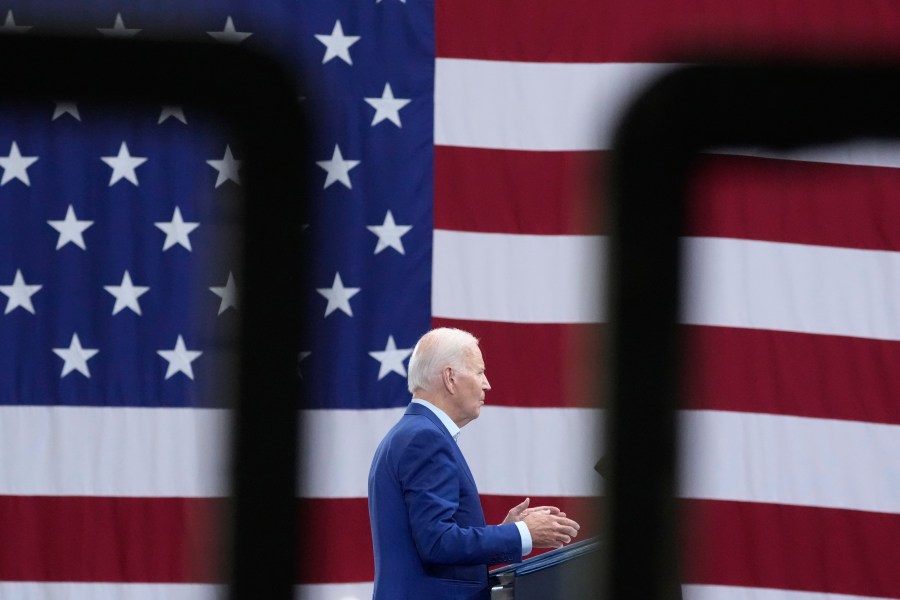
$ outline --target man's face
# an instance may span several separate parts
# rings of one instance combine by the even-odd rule
[[[485,392],[492,389],[485,374],[485,366],[481,350],[476,345],[465,352],[464,367],[463,371],[455,371],[457,395],[456,397],[459,419],[454,419],[461,428],[465,424],[477,418],[480,414],[480,408],[484,404]]]

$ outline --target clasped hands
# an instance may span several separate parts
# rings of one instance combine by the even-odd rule
[[[509,510],[508,514],[501,524],[524,522],[528,528],[532,538],[533,547],[548,548],[559,548],[568,543],[577,535],[580,525],[573,520],[566,517],[566,513],[562,512],[559,508],[551,506],[542,506],[529,508],[530,498],[526,498],[523,502]]]

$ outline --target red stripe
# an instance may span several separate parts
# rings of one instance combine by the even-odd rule
[[[304,583],[338,583],[372,581],[374,577],[374,561],[368,515],[367,499],[363,498],[345,499],[301,499],[301,515],[310,515],[301,536],[301,548],[305,549],[300,569],[300,581]],[[529,506],[556,506],[580,523],[582,527],[578,540],[598,533],[596,514],[600,511],[598,499],[578,497],[559,498],[533,496]],[[508,510],[525,499],[521,497],[484,495],[482,500],[486,521],[491,524],[497,524],[504,519]],[[536,549],[532,556],[537,556],[549,549]]]
[[[748,329],[684,326],[687,346],[686,399],[687,408],[743,411],[895,424],[900,424],[900,405],[897,401],[897,391],[900,387],[900,372],[892,366],[900,363],[900,342]]]
[[[900,54],[900,6],[889,0],[873,0],[865,3],[785,1],[775,3],[744,0],[725,2],[689,0],[631,0],[627,2],[597,2],[593,0],[576,0],[560,3],[549,0],[445,0],[436,3],[436,53],[440,57],[537,62],[654,62],[692,59],[698,49],[711,49],[719,56],[721,50],[752,50],[755,54],[783,52],[816,56],[866,56],[881,59],[886,56]]]
[[[895,195],[900,186],[900,169],[728,156],[708,156],[692,181],[686,235],[725,237],[892,251],[900,251],[900,228],[887,226],[900,220],[900,204]],[[605,234],[602,218],[601,184],[608,152],[535,152],[439,147],[435,148],[435,227],[440,229],[500,233],[551,234]]]
[[[686,517],[682,527],[685,546],[682,553],[685,583],[695,583],[772,588],[895,598],[900,597],[900,578],[897,573],[900,562],[900,515],[807,507],[720,501],[690,500],[683,502]]]
[[[300,560],[298,580],[302,583],[343,583],[372,581],[374,577],[374,557],[366,498],[318,499],[305,499],[299,499],[300,513]]]
[[[900,363],[900,342],[776,331],[700,326],[683,326],[685,395],[684,408],[753,412],[893,424],[900,424],[900,405],[896,401],[896,390],[900,388],[900,372],[890,366]],[[517,407],[602,407],[604,361],[601,356],[604,325],[507,323],[433,318],[433,325],[461,328],[479,336],[492,389],[486,398],[490,405]]]
[[[0,580],[14,581],[137,582],[159,583],[178,582],[211,582],[216,580],[216,558],[222,546],[217,540],[212,518],[222,508],[221,501],[207,499],[161,498],[0,496],[0,529],[3,539],[0,549]]]
[[[900,187],[900,169],[720,156],[703,161],[688,196],[692,199],[689,235],[727,237],[881,250],[900,251],[900,229],[889,224],[900,222],[900,204],[897,200],[897,191]]]
[[[213,520],[224,508],[223,499],[88,497],[0,496],[0,529],[3,533],[3,542],[0,546],[0,581],[37,581],[181,583],[212,583],[225,581],[214,567],[224,549],[216,535],[221,526]],[[298,499],[298,513],[300,517],[298,581],[304,583],[339,583],[371,581],[374,575],[373,555],[366,498],[346,499]],[[592,500],[584,498],[533,498],[531,506],[556,505],[584,524],[584,536],[597,529],[588,527]],[[488,522],[500,522],[508,510],[525,498],[485,496],[483,500]]]
[[[603,167],[602,152],[556,152],[514,151],[436,146],[434,159],[435,181],[434,222],[436,229],[502,233],[556,234],[594,234],[603,230],[599,218],[599,201],[595,192]]]
[[[481,340],[480,345],[485,357],[486,373],[492,388],[485,399],[489,405],[520,407],[597,407],[603,364],[598,354],[604,325],[562,324],[530,324],[456,320],[443,318],[432,318],[432,325],[459,328],[470,332]]]

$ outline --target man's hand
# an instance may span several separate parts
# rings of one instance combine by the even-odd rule
[[[547,548],[558,548],[567,544],[577,535],[580,525],[573,520],[566,518],[563,513],[553,514],[547,511],[536,511],[528,514],[521,519],[528,527],[532,537],[532,543],[534,547]]]
[[[507,515],[501,524],[514,523],[522,520],[531,513],[542,513],[554,515],[558,515],[565,517],[567,513],[561,512],[559,508],[551,506],[544,506],[529,508],[530,498],[526,498],[523,502],[509,510]]]

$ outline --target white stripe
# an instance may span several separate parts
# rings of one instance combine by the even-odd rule
[[[0,493],[17,495],[160,496],[222,496],[225,490],[221,476],[225,462],[222,441],[226,420],[222,411],[173,409],[140,410],[113,408],[21,407],[0,407],[0,458],[5,466]],[[682,493],[685,497],[777,503],[900,513],[900,430],[900,426],[832,420],[714,411],[685,411],[685,462]],[[507,495],[596,496],[600,482],[592,467],[600,454],[599,411],[584,409],[541,409],[486,406],[480,418],[463,429],[460,443],[482,493]],[[299,492],[304,497],[365,497],[367,474],[374,448],[402,411],[397,409],[368,411],[310,411],[305,414],[307,471]]]
[[[683,322],[693,324],[765,329],[807,333],[841,335],[875,339],[900,340],[900,313],[895,308],[900,305],[900,253],[892,252],[718,238],[685,238],[686,275]]]
[[[592,468],[601,454],[597,447],[599,411],[583,409],[512,408],[488,405],[482,408],[481,417],[462,429],[459,440],[480,491],[485,494],[565,496],[590,496],[598,493],[599,477]],[[359,411],[337,410],[307,411],[304,416],[307,448],[303,484],[299,494],[304,497],[366,497],[367,480],[372,458],[378,444],[405,409]]]
[[[601,476],[593,469],[601,454],[602,412],[596,409],[560,408],[524,408],[492,407],[486,404],[477,420],[464,427],[458,439],[481,494],[525,496],[531,495],[552,496],[597,496],[601,490]]]
[[[839,594],[835,593],[797,591],[780,589],[692,584],[682,586],[684,600],[879,600],[875,597]]]
[[[871,511],[900,514],[900,426],[837,420],[719,411],[684,411],[681,421],[682,459],[680,496],[690,498],[744,501]]]
[[[193,497],[222,496],[227,493],[225,474],[227,463],[222,456],[227,430],[227,411],[211,409],[163,409],[7,405],[0,408],[0,494],[27,495],[68,495],[149,497],[170,496]]]
[[[22,582],[0,582],[0,600],[220,600],[226,597],[226,586],[207,584],[86,583]],[[880,600],[874,597],[818,592],[808,592],[776,589],[694,584],[682,586],[684,600]],[[374,586],[371,582],[342,584],[308,584],[295,586],[294,600],[370,600]]]
[[[301,423],[302,431],[302,459],[298,496],[310,498],[341,498],[366,497],[368,474],[373,456],[378,444],[391,427],[400,419],[406,408],[355,410],[304,410]]]
[[[892,340],[900,338],[900,269],[900,253],[736,239],[684,237],[685,268],[682,322],[691,324],[762,329]],[[587,323],[605,321],[603,285],[605,238],[598,236],[546,236],[460,232],[435,230],[432,312],[436,317],[507,322]]]
[[[609,148],[620,111],[650,80],[672,69],[672,65],[645,63],[616,64],[560,63],[532,63],[438,58],[435,67],[435,145],[524,150],[590,150]]]
[[[371,600],[374,586],[372,582],[367,582],[363,583],[333,584],[314,584],[300,585],[296,586],[294,596],[295,600]]]
[[[433,248],[432,314],[439,317],[509,322],[550,323],[587,323],[599,321],[604,311],[599,302],[602,275],[605,269],[605,238],[597,236],[516,235],[435,230]]]
[[[227,596],[227,586],[211,584],[163,584],[129,583],[23,582],[0,582],[0,600],[224,600]],[[294,600],[371,600],[374,585],[370,582],[365,583],[298,585],[294,587]]]
[[[0,582],[0,600],[224,600],[226,596],[226,586],[210,584],[168,584],[122,583],[30,582]]]
[[[877,140],[865,139],[836,144],[822,145],[783,151],[758,148],[721,148],[709,151],[714,153],[775,159],[823,163],[894,168],[900,168],[900,142],[893,140]]]
[[[222,441],[226,420],[222,411],[173,409],[139,410],[111,408],[24,407],[0,407],[0,458],[5,466],[0,493],[18,495],[159,496],[220,496],[224,494]],[[685,497],[777,503],[900,513],[900,427],[892,425],[718,411],[685,411],[685,462],[682,493]],[[480,418],[463,429],[460,443],[482,493],[507,495],[596,496],[600,481],[592,467],[600,454],[599,411],[584,409],[544,409],[486,406]],[[311,411],[303,415],[305,430],[329,433],[308,436],[305,454],[309,468],[299,491],[305,497],[366,497],[366,478],[375,446],[402,412],[398,409],[370,411]]]
[[[558,151],[610,150],[618,122],[625,108],[654,80],[678,67],[674,64],[644,63],[534,63],[438,58],[435,69],[435,145],[518,150]],[[805,161],[899,168],[900,164],[900,142],[893,140],[859,140],[846,143],[780,151],[758,148],[719,148],[712,151],[719,153]]]
[[[227,494],[228,449],[224,445],[228,424],[228,412],[223,410],[99,408],[0,406],[0,476],[0,494],[23,495],[131,496],[154,497],[219,497]],[[592,495],[593,464],[599,454],[589,448],[595,425],[590,412],[576,409],[528,409],[487,406],[479,420],[463,429],[463,445],[484,493],[525,493],[545,495]],[[366,497],[368,470],[377,444],[401,415],[404,409],[374,410],[316,410],[303,412],[304,450],[298,495],[305,497]]]

